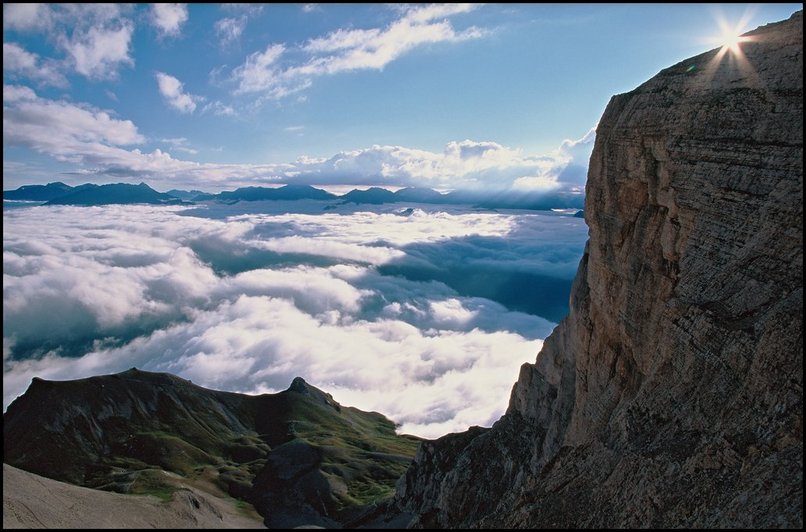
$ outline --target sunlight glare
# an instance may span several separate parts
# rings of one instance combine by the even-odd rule
[[[740,35],[741,29],[735,28],[723,27],[720,37],[720,41],[723,49],[731,52],[735,55],[741,51],[740,47],[740,43],[748,41],[749,37],[744,37]]]
[[[721,13],[715,18],[719,27],[719,35],[713,39],[714,44],[720,46],[720,55],[730,52],[734,55],[741,55],[741,43],[747,42],[753,39],[749,37],[741,35],[746,30],[750,17],[750,13],[746,12],[735,25],[731,25]]]

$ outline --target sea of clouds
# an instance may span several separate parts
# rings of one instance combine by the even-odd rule
[[[491,212],[453,206],[339,205],[334,202],[296,201],[190,206],[27,207],[3,209],[3,408],[26,389],[32,377],[61,380],[122,371],[131,367],[173,373],[210,388],[249,393],[275,392],[287,388],[296,375],[331,394],[342,404],[381,412],[401,425],[399,431],[433,438],[474,425],[490,426],[504,411],[521,363],[532,361],[559,318],[557,298],[566,298],[588,235],[582,219],[542,212],[512,211]]]

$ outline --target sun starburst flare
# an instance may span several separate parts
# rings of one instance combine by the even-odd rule
[[[747,43],[755,41],[757,37],[744,34],[752,17],[752,13],[747,11],[736,24],[730,22],[721,14],[714,15],[718,28],[718,33],[705,41],[709,44],[720,48],[704,68],[706,82],[713,78],[720,65],[724,65],[735,70],[749,86],[758,83],[757,74],[748,59],[743,48]]]
[[[741,54],[741,43],[753,41],[751,37],[742,35],[742,33],[745,29],[746,23],[743,18],[739,23],[732,27],[723,19],[719,19],[718,23],[720,27],[720,34],[714,39],[715,43],[721,46],[720,53],[723,55],[729,52],[735,55]]]

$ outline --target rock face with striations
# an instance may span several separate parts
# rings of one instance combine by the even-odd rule
[[[490,429],[476,429],[423,444],[406,476],[398,483],[396,511],[414,527],[802,527],[803,413],[803,241],[803,81],[802,10],[786,21],[758,28],[742,46],[744,57],[714,50],[668,68],[630,93],[614,96],[600,121],[589,169],[585,212],[591,235],[572,290],[570,314],[546,341],[536,363],[523,365],[506,414]]]

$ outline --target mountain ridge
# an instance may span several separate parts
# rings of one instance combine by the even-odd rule
[[[3,191],[4,200],[43,201],[47,205],[94,205],[143,203],[148,204],[186,204],[211,201],[225,203],[249,202],[253,201],[340,200],[342,204],[352,203],[357,204],[413,203],[459,205],[472,205],[478,208],[497,209],[551,210],[557,208],[583,208],[583,199],[581,195],[508,190],[504,191],[477,191],[459,190],[446,193],[423,187],[406,187],[395,192],[379,187],[371,187],[367,189],[354,189],[342,195],[337,195],[309,185],[287,184],[280,187],[249,186],[213,194],[197,190],[189,191],[173,189],[165,193],[159,193],[144,183],[137,185],[122,183],[99,185],[88,183],[74,187],[58,182],[45,185],[24,185],[14,190]]]
[[[329,395],[298,378],[283,392],[253,396],[207,389],[170,374],[145,372],[134,368],[120,373],[70,381],[47,381],[35,377],[26,392],[10,404],[4,416],[4,462],[32,473],[86,487],[126,493],[145,493],[169,497],[178,487],[174,479],[252,503],[272,528],[306,525],[333,526],[360,516],[364,508],[393,493],[395,480],[405,471],[419,439],[396,435],[394,424],[380,414],[341,406]]]

